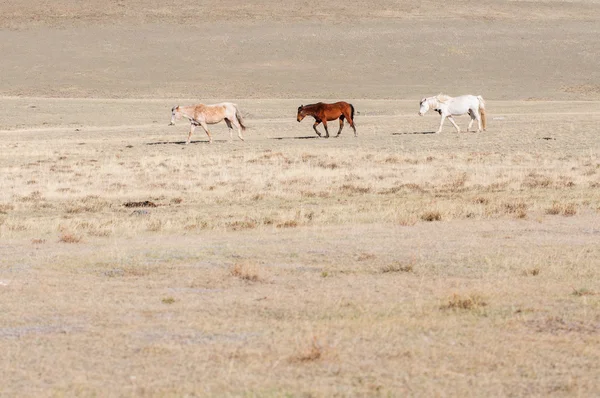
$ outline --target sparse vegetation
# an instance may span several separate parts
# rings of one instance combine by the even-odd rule
[[[488,305],[482,296],[478,294],[469,294],[467,295],[453,294],[446,304],[443,305],[439,308],[446,310],[450,309],[453,310],[475,310]]]
[[[71,233],[64,233],[60,235],[59,242],[66,243],[78,243],[82,241],[82,238],[78,236]]]
[[[553,215],[562,215],[567,217],[574,216],[577,212],[577,207],[574,203],[565,204],[554,202],[552,206],[546,209],[546,214]]]
[[[432,211],[428,211],[424,213],[421,215],[421,219],[424,221],[430,222],[435,221],[440,221],[442,220],[442,216],[440,212],[436,210]]]
[[[211,126],[214,144],[210,145],[198,127],[190,145],[183,145],[189,124],[166,129],[170,109],[183,86],[207,101],[214,74],[196,88],[185,79],[176,85],[149,83],[147,94],[107,92],[107,98],[47,98],[57,86],[66,97],[86,96],[84,89],[57,75],[38,97],[1,97],[0,218],[0,362],[3,395],[11,396],[472,396],[599,396],[600,328],[596,314],[600,298],[596,281],[600,279],[598,233],[600,208],[597,100],[556,102],[548,112],[549,101],[494,101],[493,85],[482,86],[491,113],[487,133],[426,133],[437,124],[437,114],[418,118],[413,92],[401,90],[408,100],[356,98],[358,138],[346,130],[339,138],[316,139],[309,122],[292,121],[299,99],[238,99],[241,108],[249,111],[247,140],[229,142],[225,125]],[[194,58],[197,53],[182,51],[201,37],[223,49],[190,69],[206,67],[225,73],[239,67],[258,81],[247,86],[255,91],[263,74],[281,76],[312,53],[304,51],[291,62],[283,58],[245,59],[217,69],[211,60],[252,47],[259,23],[224,30],[213,21],[190,41],[179,36],[168,65],[176,67],[180,54]],[[112,23],[99,29],[82,30],[85,56],[60,63],[61,68],[85,59],[95,63],[99,43],[111,50],[143,55],[110,40],[126,43],[138,32],[129,26],[127,35],[103,41],[101,35],[118,31]],[[161,46],[165,37],[153,31],[160,9],[151,6],[153,17],[143,30]],[[355,62],[369,66],[358,52],[341,55],[342,73]],[[277,23],[261,34],[261,46],[286,32]],[[387,18],[381,45],[393,44],[395,17]],[[338,83],[297,87],[337,95]],[[103,78],[78,64],[78,83]],[[41,25],[34,31],[5,32],[26,41],[42,34]],[[367,21],[359,22],[348,45],[358,46]],[[303,32],[301,21],[294,29],[304,44],[319,27]],[[499,14],[471,13],[497,26]],[[367,75],[347,93],[361,95]],[[62,21],[69,10],[56,9],[51,18]],[[565,19],[561,4],[545,8]],[[318,61],[305,72],[318,79],[314,71],[326,64]],[[595,39],[584,22],[588,50]],[[25,91],[45,74],[17,86]],[[345,24],[328,24],[327,32],[337,33]],[[17,59],[29,47],[18,39]],[[50,37],[71,37],[61,30],[51,32]],[[241,86],[226,84],[218,90],[238,90]],[[10,69],[5,86],[20,72]],[[43,56],[64,56],[45,48]],[[143,77],[170,77],[157,71]],[[532,40],[513,41],[529,48]],[[332,33],[336,46],[347,46]],[[468,117],[456,119],[463,129]],[[425,35],[438,24],[426,24]],[[546,212],[556,206],[557,216]]]
[[[599,294],[587,288],[580,288],[578,289],[573,289],[572,295],[580,297],[583,296],[593,296]]]
[[[533,267],[535,268],[528,269],[524,271],[523,270],[523,275],[526,276],[536,276],[540,274],[540,268],[538,267]]]
[[[263,278],[261,268],[257,263],[253,262],[246,262],[238,262],[234,264],[230,270],[230,275],[246,281],[254,282],[261,281]]]
[[[390,264],[381,267],[380,271],[383,273],[395,273],[400,272],[409,273],[414,271],[414,261],[407,263],[399,262],[397,261]]]
[[[312,362],[320,360],[323,356],[324,350],[322,346],[318,341],[316,336],[314,336],[309,347],[301,352],[291,357],[290,360],[293,362]]]

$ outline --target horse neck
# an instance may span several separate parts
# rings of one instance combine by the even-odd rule
[[[312,105],[307,105],[302,107],[301,112],[305,115],[311,115],[317,112],[319,105],[317,104],[310,104]]]
[[[431,97],[427,99],[428,105],[431,107],[429,108],[435,109],[439,108],[440,104],[440,103],[437,98],[438,97]]]
[[[189,119],[194,119],[196,112],[199,107],[204,107],[204,105],[199,104],[201,105],[186,106],[180,107],[180,111],[182,115],[183,116]]]

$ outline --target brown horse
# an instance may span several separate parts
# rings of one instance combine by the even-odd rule
[[[336,137],[340,135],[344,125],[344,120],[345,118],[353,129],[356,138],[357,134],[353,118],[355,111],[353,105],[343,101],[331,104],[328,104],[320,102],[315,104],[305,105],[307,106],[302,105],[298,108],[297,121],[301,122],[305,116],[312,116],[315,120],[313,128],[318,136],[322,137],[316,127],[322,122],[326,133],[325,138],[329,137],[327,122],[335,120],[339,118],[339,130]]]

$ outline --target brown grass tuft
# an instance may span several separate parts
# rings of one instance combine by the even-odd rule
[[[136,207],[151,207],[153,208],[158,206],[154,203],[154,202],[146,200],[146,201],[131,202],[127,202],[122,205],[125,207],[129,207],[127,208]]]
[[[531,172],[531,173],[527,175],[522,185],[523,187],[530,188],[550,188],[553,184],[553,178],[539,174],[535,172]]]
[[[536,267],[535,268],[527,269],[523,271],[523,275],[526,276],[536,276],[540,274],[540,268]]]
[[[341,186],[340,190],[345,193],[348,193],[353,194],[351,193],[364,194],[368,193],[372,190],[371,189],[370,187],[364,187],[358,186],[351,184],[345,184]]]
[[[258,225],[256,221],[250,219],[247,219],[243,220],[238,220],[226,223],[228,229],[235,231],[245,230],[257,228]]]
[[[371,253],[363,252],[364,253],[360,253],[357,257],[357,261],[363,261],[372,260],[376,258],[376,255]]]
[[[314,336],[311,343],[310,347],[306,350],[298,354],[291,357],[290,360],[292,362],[311,362],[316,361],[322,358],[324,354],[324,350],[321,344],[317,340],[316,336]]]
[[[449,300],[447,304],[441,306],[440,309],[447,310],[449,309],[454,310],[474,310],[483,307],[487,306],[487,302],[478,294],[473,294],[462,296],[458,294],[453,294]]]
[[[0,214],[7,214],[8,212],[9,211],[14,210],[14,206],[11,204],[0,204]]]
[[[396,273],[400,272],[409,273],[414,271],[414,260],[407,264],[398,261],[381,267],[380,272],[383,273]]]
[[[586,296],[593,296],[598,295],[598,293],[589,289],[585,288],[582,288],[578,289],[573,289],[572,295],[579,297]]]
[[[82,238],[70,233],[64,233],[60,236],[59,241],[59,242],[66,243],[78,243],[82,241]]]
[[[230,275],[241,279],[246,281],[255,282],[262,280],[261,270],[258,264],[254,262],[238,262],[233,265],[230,270]]]
[[[440,221],[442,220],[442,216],[440,212],[438,211],[427,211],[421,215],[421,219],[424,221],[430,222],[435,221]]]
[[[562,215],[567,217],[574,216],[577,212],[577,207],[574,203],[564,204],[558,202],[554,202],[552,206],[546,209],[546,214],[551,215],[558,215],[562,214]]]
[[[277,224],[276,227],[279,228],[294,228],[299,226],[299,224],[297,220],[288,220]]]

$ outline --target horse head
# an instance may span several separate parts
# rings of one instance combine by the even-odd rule
[[[175,125],[175,120],[180,118],[181,116],[179,110],[179,106],[177,105],[178,106],[174,106],[171,111],[172,111],[171,120],[169,124],[171,127],[171,125]]]
[[[429,102],[427,98],[423,98],[420,102],[420,107],[419,114],[420,116],[424,116],[424,115],[430,108]]]
[[[304,106],[302,105],[298,107],[297,117],[297,121],[300,122],[301,122],[306,115],[305,116],[304,110]]]

